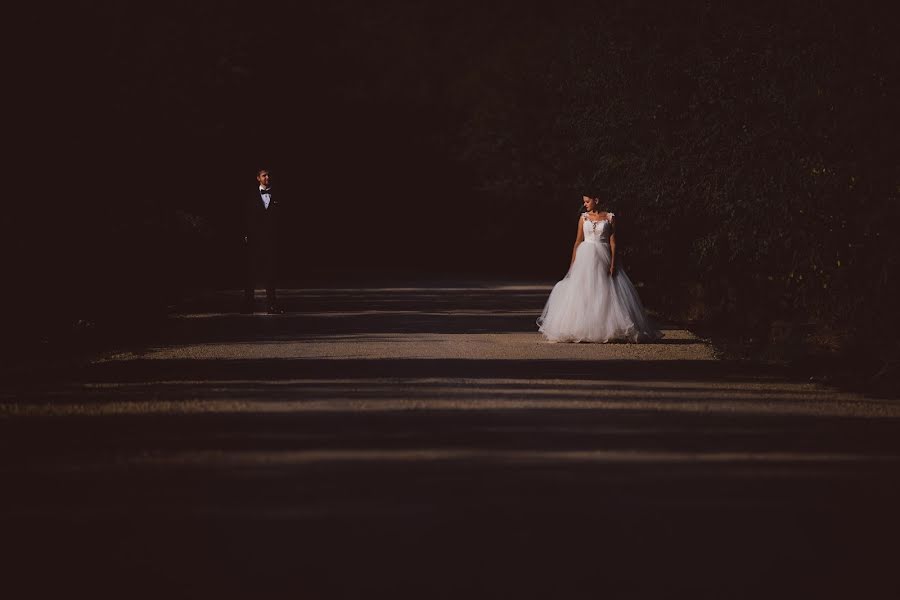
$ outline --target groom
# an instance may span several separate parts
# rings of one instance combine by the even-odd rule
[[[277,223],[280,214],[279,201],[270,186],[270,175],[268,169],[258,169],[256,178],[258,185],[244,200],[245,220],[244,235],[247,263],[246,283],[242,313],[249,314],[254,312],[254,294],[257,275],[261,278],[266,290],[268,314],[282,314],[283,310],[277,305],[275,281],[276,269]]]

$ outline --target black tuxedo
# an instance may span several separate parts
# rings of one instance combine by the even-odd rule
[[[270,308],[276,303],[276,255],[279,217],[281,212],[278,195],[274,191],[270,191],[270,201],[267,208],[264,203],[263,198],[258,185],[244,198],[244,233],[247,250],[247,277],[245,289],[245,302],[252,303],[257,277],[261,278],[265,287]]]

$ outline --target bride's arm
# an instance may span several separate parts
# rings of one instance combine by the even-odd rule
[[[573,248],[572,255],[570,262],[570,267],[574,261],[577,249],[580,243],[584,241],[584,229],[583,231],[584,215],[579,220],[578,225],[578,229],[575,243]]]
[[[616,246],[616,231],[615,220],[611,214],[609,221],[612,229],[611,233],[609,237],[609,242],[611,255],[609,271],[609,275],[612,276],[615,274]]]

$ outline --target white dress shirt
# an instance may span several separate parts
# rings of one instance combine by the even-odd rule
[[[265,188],[262,186],[259,187],[260,192],[265,208],[268,209],[271,199],[270,188]]]

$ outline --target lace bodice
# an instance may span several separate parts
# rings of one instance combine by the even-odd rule
[[[613,229],[613,225],[614,213],[607,213],[606,218],[599,221],[591,221],[586,214],[583,222],[584,240],[587,242],[593,242],[608,243],[611,234]]]

